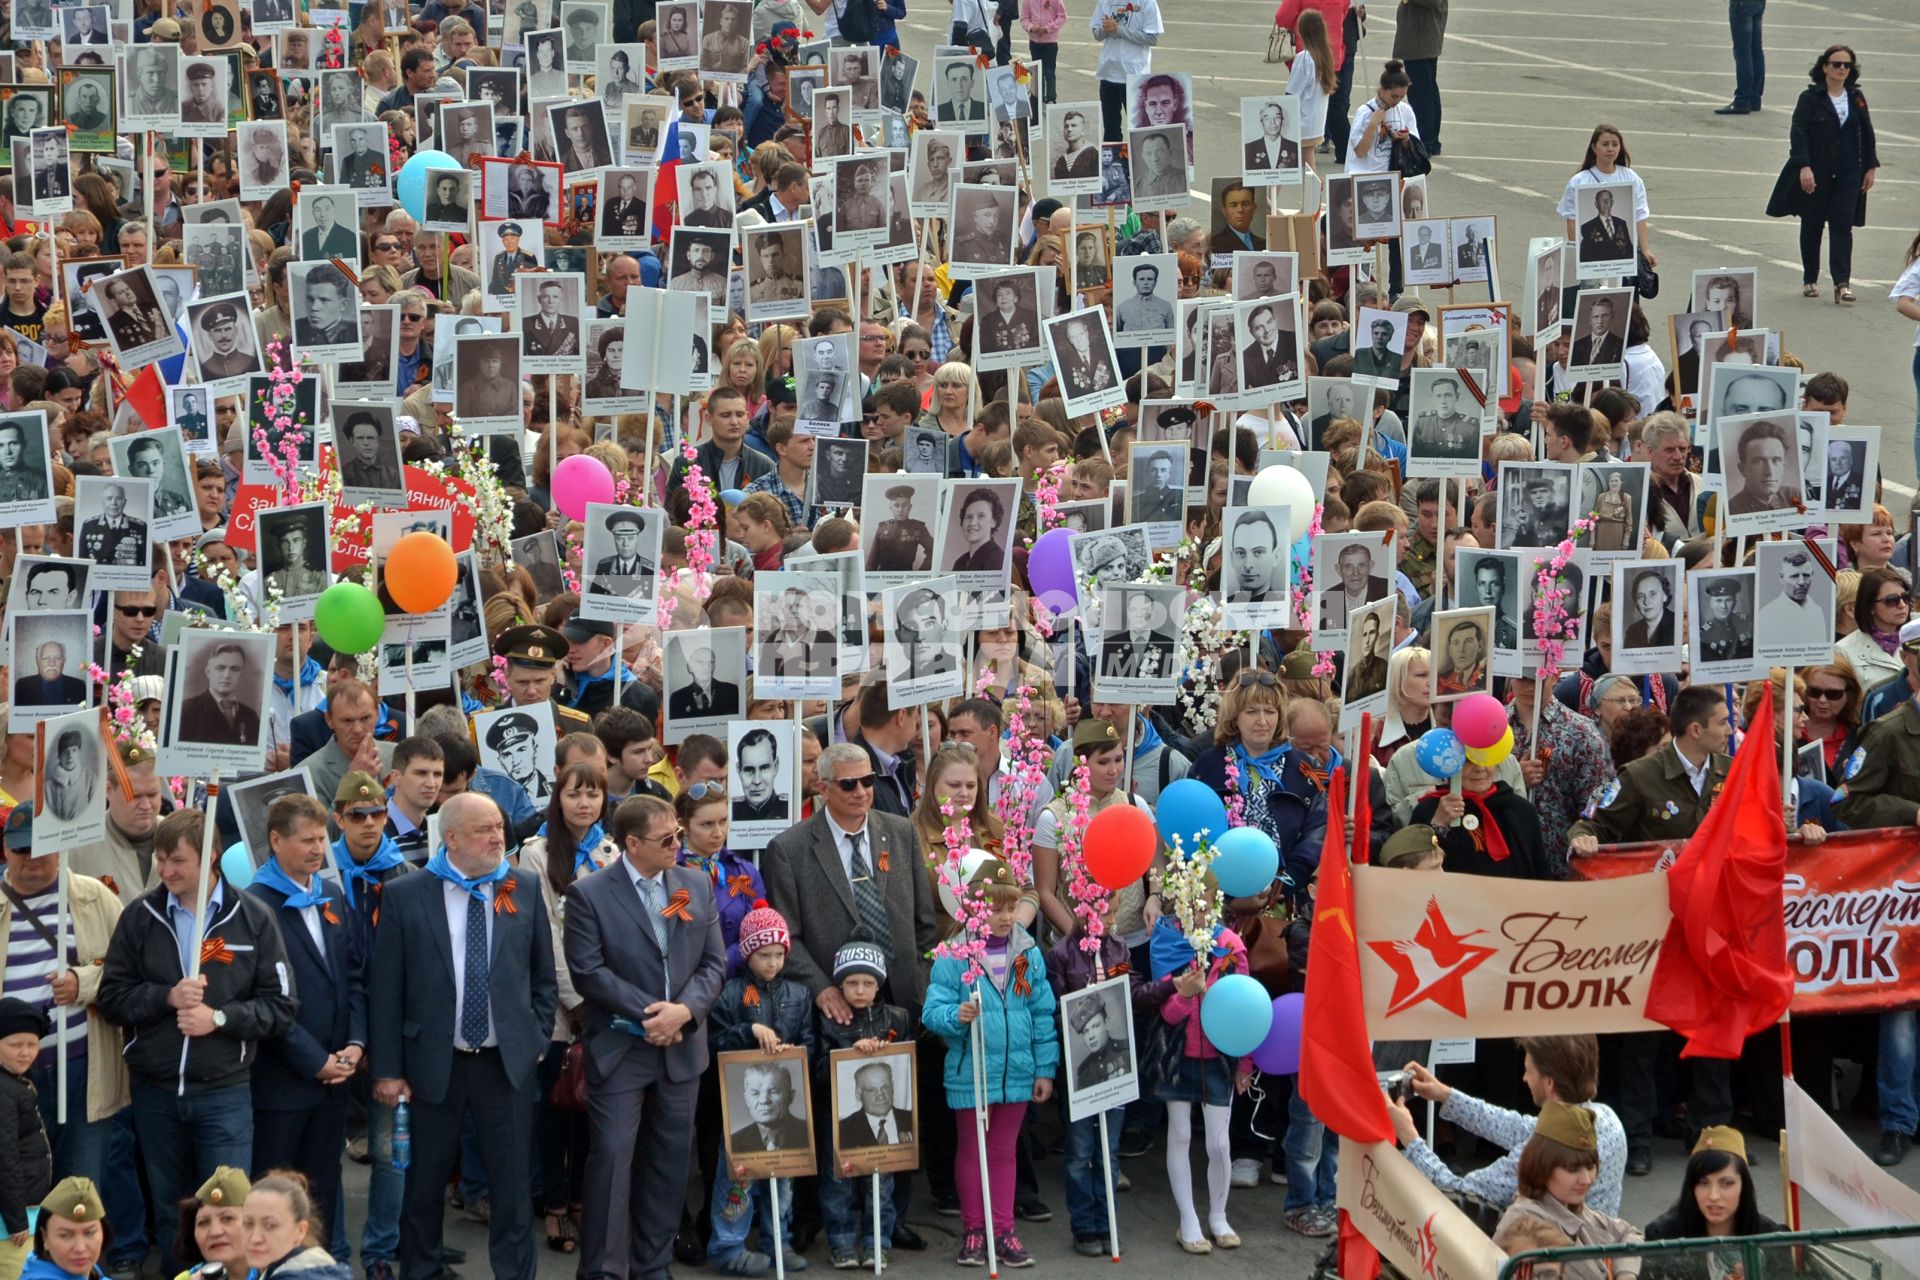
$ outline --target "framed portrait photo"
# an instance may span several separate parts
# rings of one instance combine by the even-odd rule
[[[715,1057],[719,1072],[725,1153],[729,1166],[751,1179],[808,1175],[815,1170],[812,1111],[805,1049],[796,1047],[768,1053],[757,1050],[722,1053]]]
[[[911,1170],[919,1166],[919,1147],[916,1044],[908,1042],[887,1045],[871,1055],[852,1048],[831,1051],[829,1057],[835,1162],[843,1176]]]

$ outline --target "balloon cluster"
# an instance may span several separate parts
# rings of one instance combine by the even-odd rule
[[[1496,697],[1487,693],[1477,693],[1468,696],[1455,705],[1452,721],[1453,732],[1464,746],[1466,759],[1483,767],[1495,767],[1510,756],[1514,748],[1514,740],[1506,708]]]
[[[409,614],[433,612],[450,599],[457,581],[457,562],[448,541],[434,533],[419,531],[402,536],[386,556],[383,577],[394,603]],[[376,592],[357,582],[340,581],[329,587],[315,602],[315,626],[321,640],[337,654],[364,654],[381,643],[386,621],[385,611]]]

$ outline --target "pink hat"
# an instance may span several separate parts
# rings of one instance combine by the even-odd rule
[[[741,920],[738,942],[739,951],[743,960],[750,957],[759,950],[776,944],[786,950],[791,951],[791,940],[789,928],[783,916],[763,899],[756,899],[751,910]]]

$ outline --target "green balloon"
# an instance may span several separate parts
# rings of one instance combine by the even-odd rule
[[[340,581],[321,594],[315,604],[315,622],[320,638],[334,651],[347,654],[359,654],[372,650],[381,640],[385,623],[384,612],[376,593],[357,583]]]

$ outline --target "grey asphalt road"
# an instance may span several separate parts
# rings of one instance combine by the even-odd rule
[[[1758,323],[1783,331],[1785,347],[1813,370],[1835,370],[1852,384],[1849,423],[1887,427],[1880,466],[1903,500],[1915,484],[1913,325],[1895,314],[1886,294],[1920,225],[1920,99],[1908,89],[1920,75],[1920,11],[1908,0],[1772,0],[1766,11],[1767,90],[1762,112],[1737,118],[1711,114],[1731,97],[1733,74],[1725,6],[1716,0],[1614,0],[1600,10],[1583,0],[1454,1],[1440,65],[1444,150],[1429,181],[1429,216],[1495,215],[1502,277],[1510,296],[1521,288],[1527,239],[1562,233],[1554,208],[1595,124],[1605,121],[1623,130],[1635,169],[1647,182],[1662,290],[1649,309],[1658,334],[1684,305],[1692,271],[1731,266],[1760,267]],[[1837,41],[1857,48],[1884,164],[1869,202],[1869,225],[1856,232],[1854,286],[1862,301],[1849,309],[1800,297],[1798,221],[1767,219],[1763,206],[1784,160],[1791,109],[1818,52]],[[1285,70],[1264,61],[1275,0],[1161,0],[1167,28],[1153,66],[1192,73],[1199,108],[1194,190],[1203,195],[1211,178],[1237,171],[1238,99],[1279,88]],[[1093,100],[1094,46],[1085,33],[1087,2],[1074,0],[1061,53],[1061,99]],[[1394,3],[1373,3],[1357,64],[1355,101],[1363,101],[1392,50]],[[944,32],[945,4],[913,12],[905,25],[910,46]]]

